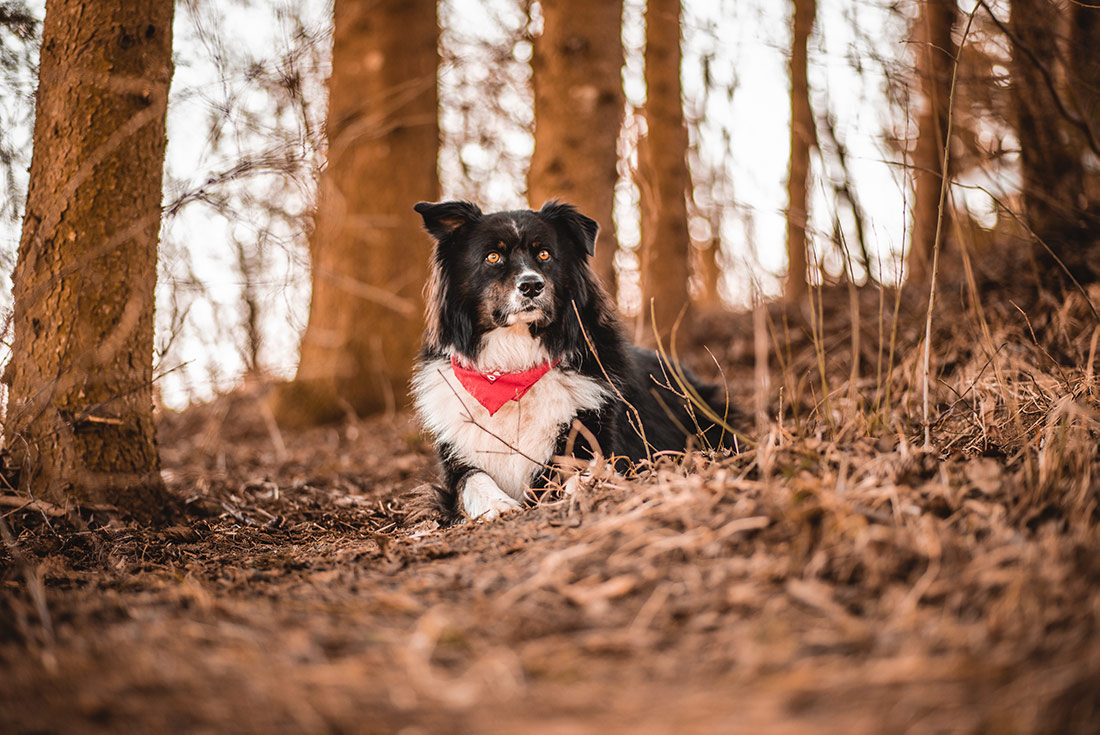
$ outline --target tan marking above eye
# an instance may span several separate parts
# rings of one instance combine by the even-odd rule
[[[502,258],[501,253],[494,251],[488,254],[485,259],[487,263],[492,264],[496,264],[500,262]]]
[[[551,256],[549,251],[545,249],[541,249],[537,254],[538,260],[545,262],[550,260]]]

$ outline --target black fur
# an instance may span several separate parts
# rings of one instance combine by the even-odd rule
[[[486,306],[487,295],[525,269],[534,269],[546,279],[549,302],[542,317],[528,327],[554,358],[561,358],[557,369],[571,371],[613,386],[614,397],[596,411],[585,411],[575,417],[593,434],[604,456],[625,459],[618,469],[663,450],[684,450],[691,436],[703,435],[702,443],[729,445],[733,439],[664,385],[677,386],[668,365],[663,366],[655,353],[632,345],[624,334],[612,302],[589,266],[588,259],[593,253],[599,225],[571,205],[552,200],[537,211],[525,210],[485,214],[470,202],[418,203],[414,209],[423,216],[425,228],[436,240],[428,293],[428,322],[421,360],[448,358],[454,352],[476,361],[486,333],[501,325],[494,310]],[[442,468],[440,497],[445,510],[454,513],[461,485],[475,468],[456,460],[453,447],[438,445]],[[690,383],[715,413],[733,423],[734,412],[723,392],[684,371]],[[579,434],[572,445],[575,456],[590,457],[596,450]],[[486,253],[503,250],[506,255],[500,266],[486,267]],[[563,424],[557,445],[558,454],[564,453],[571,426]],[[537,488],[554,479],[544,471],[531,484]],[[543,248],[553,257],[542,263],[535,255]]]

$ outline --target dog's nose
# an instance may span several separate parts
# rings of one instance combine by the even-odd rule
[[[539,275],[532,273],[525,273],[518,278],[517,283],[517,287],[523,296],[532,298],[538,296],[542,291],[544,287],[544,279]]]

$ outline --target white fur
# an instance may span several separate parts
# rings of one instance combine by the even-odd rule
[[[594,474],[586,470],[572,474],[565,482],[562,487],[563,494],[567,496],[573,496],[579,489],[591,487],[595,480]]]
[[[599,408],[612,396],[603,383],[557,367],[549,371],[518,401],[509,401],[493,416],[464,389],[452,372],[449,359],[436,359],[419,364],[413,379],[412,390],[416,408],[424,427],[436,440],[450,444],[459,460],[488,474],[505,494],[518,501],[544,464],[550,463],[560,431],[569,425],[579,411]],[[487,335],[476,368],[482,371],[493,369],[510,372],[525,370],[548,360],[548,355],[539,341],[531,337],[525,325],[494,330]]]
[[[485,372],[496,370],[503,372],[519,372],[549,361],[550,356],[540,340],[531,337],[529,328],[525,325],[515,325],[496,329],[483,336],[481,351],[475,367],[478,371]],[[463,364],[468,364],[469,360],[463,360]]]
[[[521,509],[520,504],[502,491],[488,474],[477,472],[467,477],[463,484],[460,497],[464,511],[471,519],[492,520],[500,516]]]

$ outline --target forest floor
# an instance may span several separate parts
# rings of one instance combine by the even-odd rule
[[[923,314],[918,296],[901,299],[894,360],[887,362],[893,294],[836,290],[813,320],[768,311],[766,350],[772,353],[770,388],[754,376],[753,315],[716,315],[700,321],[695,339],[707,343],[749,413],[757,390],[769,397],[757,441],[736,455],[672,457],[499,521],[442,528],[420,499],[434,471],[431,447],[403,413],[289,435],[265,421],[262,394],[248,391],[160,418],[164,477],[186,510],[168,527],[146,529],[105,508],[64,509],[2,494],[6,550],[0,568],[0,728],[4,733],[707,732],[796,733],[1094,733],[1100,730],[1100,386],[1094,371],[1100,329],[1080,294],[1017,308],[1006,298],[978,313],[962,299],[946,299],[934,322],[933,449],[922,450],[920,363]]]

